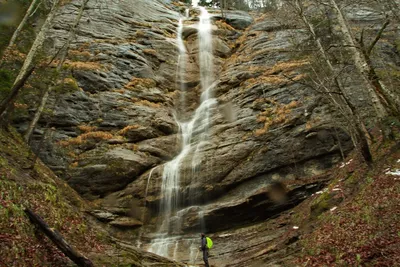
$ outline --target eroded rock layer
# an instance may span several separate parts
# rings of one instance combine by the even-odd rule
[[[34,135],[33,143],[43,160],[83,196],[91,201],[97,199],[97,207],[89,212],[100,221],[111,225],[113,233],[135,243],[139,235],[144,246],[148,245],[156,228],[160,201],[163,197],[161,186],[163,164],[176,156],[181,149],[179,127],[175,119],[190,118],[199,104],[200,95],[197,32],[197,10],[190,10],[191,17],[185,20],[182,34],[188,54],[183,81],[185,92],[177,79],[178,51],[176,37],[178,19],[184,12],[184,7],[168,5],[156,0],[90,2],[79,26],[76,39],[69,54],[66,82],[76,90],[53,99],[56,104],[53,120],[44,117]],[[325,172],[339,162],[342,156],[353,148],[350,137],[340,126],[341,116],[322,96],[300,82],[309,75],[305,70],[310,63],[307,54],[297,52],[296,45],[308,43],[309,33],[297,25],[283,24],[269,15],[255,20],[245,12],[228,11],[223,15],[213,10],[213,42],[216,81],[211,92],[217,99],[219,106],[212,111],[210,139],[198,145],[196,151],[196,167],[192,164],[195,151],[191,151],[181,164],[181,209],[179,213],[183,232],[173,233],[191,239],[200,230],[199,211],[203,214],[207,232],[219,233],[217,240],[222,245],[230,235],[243,235],[252,241],[244,246],[240,239],[233,239],[233,248],[218,250],[218,261],[224,266],[224,260],[239,252],[247,245],[260,252],[254,252],[247,260],[257,262],[258,253],[265,254],[261,244],[278,237],[285,230],[271,234],[270,225],[263,222],[293,207],[323,186],[326,181]],[[51,38],[54,48],[62,46],[79,2],[74,0],[62,9],[52,30]],[[179,260],[189,260],[184,247],[180,247]],[[275,186],[279,187],[282,195],[274,196]],[[244,266],[242,261],[236,258],[237,266]],[[220,232],[233,228],[232,233]],[[45,142],[40,141],[45,133]]]

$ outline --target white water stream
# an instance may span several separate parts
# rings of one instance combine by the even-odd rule
[[[199,45],[199,51],[200,81],[202,93],[199,106],[189,121],[177,121],[182,135],[182,149],[179,155],[169,162],[165,164],[162,177],[161,193],[163,197],[160,204],[160,214],[162,217],[162,222],[158,229],[157,233],[150,246],[149,251],[159,255],[175,259],[180,246],[184,247],[191,262],[193,262],[197,252],[199,237],[183,240],[178,234],[181,232],[182,222],[181,218],[186,211],[192,207],[179,209],[182,203],[181,188],[181,166],[184,159],[188,156],[192,156],[192,171],[189,177],[184,177],[193,183],[201,160],[199,153],[203,144],[208,141],[211,118],[211,113],[217,104],[217,100],[211,97],[210,90],[214,83],[213,66],[212,40],[210,16],[205,8],[199,7],[201,13],[198,27]],[[180,18],[179,22],[177,38],[179,53],[177,72],[177,77],[180,82],[180,90],[187,90],[183,84],[184,72],[186,68],[187,54],[182,35],[184,19]],[[201,207],[194,207],[198,212],[199,224],[204,227],[203,213]]]

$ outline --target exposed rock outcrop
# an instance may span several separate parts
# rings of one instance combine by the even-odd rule
[[[24,210],[28,208],[32,210],[38,215],[55,231],[62,235],[69,245],[91,260],[95,266],[111,266],[115,265],[136,266],[184,266],[184,265],[142,250],[132,246],[127,246],[121,241],[107,237],[107,232],[88,216],[85,212],[88,208],[87,203],[70,187],[41,162],[37,159],[14,129],[0,127],[0,187],[1,191],[0,202],[1,207],[0,212],[0,232],[2,247],[0,251],[1,265],[6,266],[76,266],[73,262],[65,255],[44,235],[36,228],[25,214]],[[131,218],[122,218],[112,222],[115,226],[124,228],[137,226],[141,224]],[[96,210],[95,215],[105,220],[112,220],[114,215]]]
[[[179,148],[175,134],[178,130],[173,114],[177,53],[175,40],[178,12],[158,1],[144,1],[135,1],[134,5],[129,1],[89,2],[78,28],[76,39],[69,52],[66,75],[69,75],[68,82],[74,83],[78,90],[69,94],[63,94],[57,101],[53,116],[43,118],[33,140],[32,144],[45,162],[67,179],[76,190],[89,199],[93,199],[123,188],[147,170],[173,157]],[[62,46],[80,1],[72,1],[61,9],[49,37],[56,50]],[[44,142],[40,141],[45,132],[46,122],[54,130],[47,134]],[[26,126],[22,123],[18,126],[23,130]]]
[[[307,53],[297,53],[296,46],[309,44],[309,33],[298,25],[285,24],[267,15],[255,21],[247,13],[230,10],[222,16],[219,11],[213,11],[213,41],[216,81],[211,90],[218,103],[211,116],[210,138],[202,142],[182,161],[180,187],[181,194],[179,214],[171,219],[183,225],[180,232],[170,232],[189,241],[200,229],[219,233],[217,240],[221,245],[230,243],[230,248],[218,250],[218,260],[221,265],[233,254],[248,251],[247,263],[237,258],[232,260],[231,266],[257,266],[259,259],[270,253],[281,256],[286,253],[273,247],[262,247],[265,243],[283,236],[290,227],[274,219],[279,213],[289,217],[286,211],[295,206],[326,184],[326,172],[340,161],[343,156],[353,149],[353,142],[342,125],[342,117],[325,98],[300,82],[309,74],[305,69],[310,63]],[[97,206],[89,211],[97,219],[112,226],[112,231],[124,233],[126,239],[132,242],[139,236],[147,247],[159,222],[159,204],[163,197],[161,190],[163,164],[176,156],[180,150],[179,126],[174,118],[190,118],[199,104],[200,94],[198,61],[197,19],[186,19],[182,33],[188,53],[183,84],[184,90],[177,84],[176,71],[178,52],[175,40],[179,8],[165,5],[155,0],[139,0],[133,5],[128,1],[107,1],[107,7],[92,2],[78,30],[77,40],[69,56],[69,74],[80,89],[60,97],[49,125],[53,130],[47,134],[44,144],[40,140],[46,129],[47,118],[43,119],[39,130],[35,132],[33,144],[43,160],[66,179],[68,183],[87,199],[97,199]],[[52,37],[55,48],[61,46],[77,2],[73,1],[64,7],[53,28]],[[186,244],[176,248],[182,260],[188,261]],[[277,200],[272,189],[275,184],[282,184],[282,196]],[[354,14],[353,20],[364,20],[369,8]],[[286,251],[297,250],[295,234],[292,241],[287,244]],[[234,227],[231,233],[222,232]],[[205,220],[198,220],[200,212]],[[361,95],[358,103],[364,103]],[[100,8],[105,12],[94,12]],[[193,142],[199,142],[194,135]],[[243,246],[243,240],[250,240]]]

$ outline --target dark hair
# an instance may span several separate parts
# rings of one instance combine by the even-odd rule
[[[201,237],[205,237],[205,234],[203,233],[202,232]]]

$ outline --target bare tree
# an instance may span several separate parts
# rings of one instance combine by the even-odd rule
[[[340,112],[347,121],[347,122],[354,145],[359,149],[366,162],[372,162],[372,157],[368,142],[369,136],[361,120],[357,110],[346,96],[345,91],[346,91],[342,83],[339,78],[340,74],[336,72],[326,50],[322,44],[320,38],[319,38],[313,25],[305,14],[303,5],[301,0],[294,0],[294,7],[297,14],[301,19],[308,30],[317,47],[319,54],[329,71],[329,75],[333,81],[333,86],[329,86],[329,82],[323,81],[324,80],[319,78],[320,82],[314,82],[317,88],[321,90],[328,95],[332,103],[338,108]],[[317,75],[317,70],[313,72]]]
[[[8,47],[5,49],[7,50],[11,48],[15,43],[16,39],[21,31],[22,29],[25,25],[28,19],[34,11],[34,9],[36,5],[40,0],[33,0],[30,5],[23,18],[17,28],[14,32],[11,38]],[[40,6],[40,3],[39,4]]]
[[[22,67],[20,70],[18,75],[14,82],[13,88],[17,88],[14,86],[18,84],[24,79],[27,80],[26,76],[30,69],[34,58],[43,45],[45,38],[45,36],[56,14],[59,4],[60,0],[54,0],[53,4],[41,29],[37,35],[35,41],[34,41],[30,50],[27,55]],[[0,107],[0,118],[3,118],[4,123],[4,117],[5,113],[9,107],[13,105],[16,98],[17,97],[22,86],[13,92],[11,97],[7,97],[1,102]]]
[[[351,56],[355,66],[358,71],[361,78],[362,78],[363,86],[367,91],[372,102],[378,119],[382,120],[387,114],[386,110],[381,101],[374,87],[368,78],[369,70],[368,64],[364,56],[358,48],[357,50],[357,46],[351,31],[343,14],[341,10],[337,4],[335,0],[329,0],[332,8],[335,14],[338,27],[344,42],[343,49],[347,50]]]
[[[400,115],[400,97],[389,89],[378,76],[374,67],[372,63],[371,54],[375,46],[382,36],[382,35],[386,28],[390,23],[390,19],[387,19],[378,32],[373,40],[370,45],[366,45],[364,38],[364,30],[362,31],[361,36],[359,43],[367,65],[368,71],[368,78],[381,96],[383,100],[390,110],[392,114],[396,115]]]
[[[59,73],[65,61],[70,46],[73,39],[74,39],[77,26],[78,26],[83,14],[89,0],[82,0],[82,4],[74,21],[70,28],[69,35],[62,49],[64,50],[61,55],[56,68],[58,74]],[[25,141],[28,142],[33,131],[42,114],[48,100],[49,96],[55,85],[53,84],[48,86],[41,100],[41,102],[32,120],[29,125],[27,130],[24,136]]]

